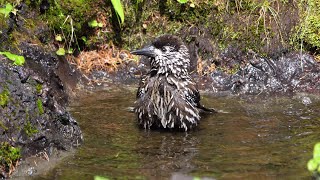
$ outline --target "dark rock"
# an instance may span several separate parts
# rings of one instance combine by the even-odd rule
[[[211,74],[212,78],[212,86],[215,91],[228,91],[232,94],[267,94],[276,93],[285,94],[299,92],[319,93],[320,87],[320,69],[319,65],[312,56],[306,54],[292,53],[281,56],[277,59],[263,58],[251,52],[251,58],[249,58],[248,63],[233,75],[230,75],[220,71],[216,71]]]
[[[40,10],[41,14],[45,13],[50,7],[50,2],[49,4],[48,0],[42,0],[40,6]]]
[[[12,146],[21,148],[22,157],[24,158],[43,152],[49,155],[52,148],[63,150],[68,150],[80,144],[82,140],[82,134],[80,128],[75,120],[66,109],[68,102],[68,96],[67,92],[78,83],[73,81],[77,81],[77,77],[71,69],[65,59],[58,59],[53,53],[47,53],[44,49],[37,46],[26,43],[21,43],[20,48],[27,62],[21,67],[14,66],[11,61],[7,60],[1,56],[0,67],[0,93],[6,90],[10,95],[6,104],[0,107],[0,134],[0,142],[7,142]]]

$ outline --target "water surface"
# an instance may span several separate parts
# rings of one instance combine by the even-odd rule
[[[293,98],[285,97],[262,98],[254,97],[248,98],[203,96],[202,102],[208,107],[213,107],[226,113],[220,113],[208,116],[202,119],[200,126],[194,131],[186,133],[182,132],[178,133],[172,132],[146,131],[137,127],[134,114],[128,111],[128,107],[133,105],[135,94],[134,90],[116,90],[104,91],[83,95],[71,105],[71,112],[78,121],[84,133],[84,143],[74,155],[65,159],[52,170],[45,175],[39,176],[40,179],[91,179],[96,175],[120,179],[168,179],[175,173],[204,177],[212,177],[218,179],[296,179],[311,178],[306,168],[307,161],[311,158],[313,145],[320,140],[320,101],[311,97],[312,103],[306,102],[304,96],[297,96]]]

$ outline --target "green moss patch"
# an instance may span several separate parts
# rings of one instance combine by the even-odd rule
[[[44,113],[43,104],[41,100],[42,99],[38,99],[37,101],[37,105],[40,116],[41,115]]]
[[[34,134],[38,133],[39,132],[36,127],[32,126],[33,125],[29,122],[31,121],[27,121],[27,122],[24,127],[24,130],[25,132],[29,137],[33,135]]]
[[[42,84],[38,83],[37,82],[36,89],[37,94],[40,94],[42,90]]]
[[[0,106],[3,107],[4,107],[8,104],[9,100],[9,91],[6,89],[4,89],[0,94]]]
[[[299,42],[295,42],[299,45],[302,44],[306,45],[304,49],[309,50],[317,51],[319,55],[320,49],[320,12],[319,14],[320,6],[320,0],[309,0],[307,1],[301,1],[301,3],[299,3],[300,17],[300,22],[295,31],[296,31],[294,39]]]
[[[14,147],[9,144],[10,143],[4,142],[2,143],[0,143],[0,169],[4,169],[4,171],[8,173],[10,176],[10,173],[12,173],[16,166],[18,161],[21,157],[21,155],[20,148]]]

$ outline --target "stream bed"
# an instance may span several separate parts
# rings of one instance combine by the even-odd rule
[[[84,143],[74,154],[64,159],[46,174],[35,177],[32,179],[92,179],[97,175],[115,179],[169,179],[177,174],[201,177],[209,177],[216,179],[305,179],[311,176],[306,167],[307,161],[311,158],[314,144],[320,140],[320,102],[319,97],[303,94],[292,97],[276,97],[262,98],[258,96],[241,98],[237,97],[216,97],[208,95],[204,95],[201,101],[206,107],[213,107],[222,112],[202,118],[200,125],[196,130],[189,132],[171,132],[142,130],[138,128],[134,114],[127,109],[133,106],[135,95],[135,90],[120,88],[116,90],[101,91],[82,95],[70,107],[71,114],[77,119],[84,134]]]

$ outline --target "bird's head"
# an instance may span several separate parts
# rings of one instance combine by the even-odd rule
[[[155,71],[159,74],[163,74],[167,75],[167,76],[171,74],[175,76],[179,76],[187,74],[188,69],[190,64],[190,59],[188,49],[184,44],[179,37],[171,35],[164,35],[157,38],[150,44],[141,49],[130,52],[136,55],[143,55],[148,57],[150,61],[151,67],[151,71]]]

